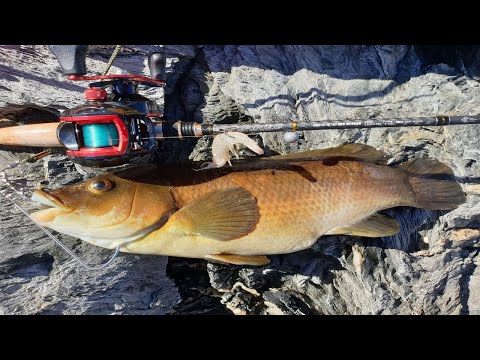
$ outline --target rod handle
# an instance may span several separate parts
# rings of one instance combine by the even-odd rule
[[[57,137],[57,129],[60,123],[58,122],[53,122],[51,123],[44,123],[0,128],[0,145],[28,146],[37,147],[62,147],[63,145],[59,141]]]

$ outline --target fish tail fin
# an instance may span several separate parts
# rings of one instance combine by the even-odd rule
[[[423,158],[410,160],[399,167],[408,173],[408,179],[414,194],[409,206],[434,210],[448,210],[455,209],[466,201],[466,197],[460,185],[454,180],[452,168],[434,159]]]

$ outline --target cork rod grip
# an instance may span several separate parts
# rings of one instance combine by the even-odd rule
[[[46,123],[16,126],[10,127],[0,128],[0,145],[30,146],[37,147],[61,147],[63,146],[59,141],[57,137],[57,127],[61,124],[57,121],[52,123]]]

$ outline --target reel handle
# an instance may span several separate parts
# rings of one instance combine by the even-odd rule
[[[164,52],[151,52],[148,56],[148,66],[150,71],[150,75],[153,79],[162,81],[166,81],[166,58]]]
[[[88,45],[48,45],[49,50],[54,54],[60,64],[62,73],[65,75],[84,75],[87,73],[86,64],[86,58],[88,47]]]

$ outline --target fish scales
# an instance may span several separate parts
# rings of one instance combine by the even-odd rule
[[[225,252],[247,255],[288,253],[309,247],[322,235],[334,227],[355,222],[381,209],[400,205],[402,197],[401,187],[391,185],[402,170],[378,165],[353,161],[340,161],[334,165],[325,165],[323,161],[290,163],[304,170],[312,177],[303,176],[299,170],[267,169],[244,172],[232,172],[205,182],[200,182],[193,185],[173,186],[172,193],[180,208],[213,190],[238,186],[243,187],[255,197],[260,211],[260,219],[255,229],[244,237],[226,242],[222,242],[203,237],[193,237],[186,241],[171,241],[157,242],[155,232],[148,236],[144,240],[126,245],[125,249],[135,252],[149,252],[154,246],[158,251],[177,256],[187,250],[193,254],[195,248],[199,248],[197,257],[206,252],[220,253]],[[192,183],[197,182],[195,176],[203,178],[204,174],[191,172]],[[372,177],[372,172],[378,176]]]

